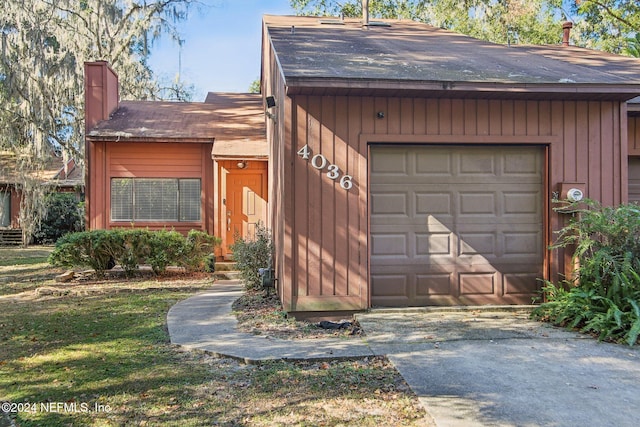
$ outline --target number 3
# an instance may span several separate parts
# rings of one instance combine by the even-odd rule
[[[335,180],[339,177],[340,173],[339,167],[337,165],[333,164],[331,164],[330,166],[329,164],[327,175],[330,179]]]

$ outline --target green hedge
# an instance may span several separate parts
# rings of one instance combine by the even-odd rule
[[[213,270],[213,249],[221,243],[221,239],[198,230],[191,230],[186,237],[175,231],[160,230],[154,231],[143,229],[115,229],[111,230],[95,230],[66,234],[57,241],[55,248],[49,258],[49,263],[54,266],[73,267],[89,267],[95,270],[97,277],[104,277],[106,271],[118,263],[129,277],[137,272],[140,265],[148,264],[157,275],[165,272],[168,266],[184,267],[188,272]]]

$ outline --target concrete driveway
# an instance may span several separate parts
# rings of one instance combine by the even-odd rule
[[[453,311],[433,309],[403,311],[374,310],[370,313],[356,315],[366,334],[366,342],[375,353],[387,355],[415,392],[438,426],[635,426],[640,425],[640,350],[636,347],[600,343],[592,338],[528,320],[528,311],[495,311],[477,310]]]

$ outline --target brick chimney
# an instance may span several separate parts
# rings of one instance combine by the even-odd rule
[[[96,184],[92,178],[92,171],[96,157],[94,144],[88,141],[87,136],[91,130],[98,122],[108,119],[118,106],[119,98],[119,92],[118,77],[106,61],[84,63],[85,83],[85,151],[84,161],[85,169],[85,191],[87,196],[85,200],[85,222],[87,230],[93,228],[91,220],[94,209],[90,194],[100,194],[105,190],[101,188],[96,188]]]
[[[85,81],[85,135],[100,121],[108,119],[109,117],[118,106],[119,96],[118,77],[106,61],[97,61],[84,63]]]
[[[569,44],[570,32],[573,26],[572,22],[568,21],[563,23],[563,33],[562,46],[565,47],[569,46]]]

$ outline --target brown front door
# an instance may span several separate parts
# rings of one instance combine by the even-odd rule
[[[260,221],[265,222],[267,205],[265,196],[266,190],[266,175],[258,171],[234,171],[227,176],[226,195],[226,238],[227,246],[232,245],[237,236],[248,238],[254,237],[256,224]]]

